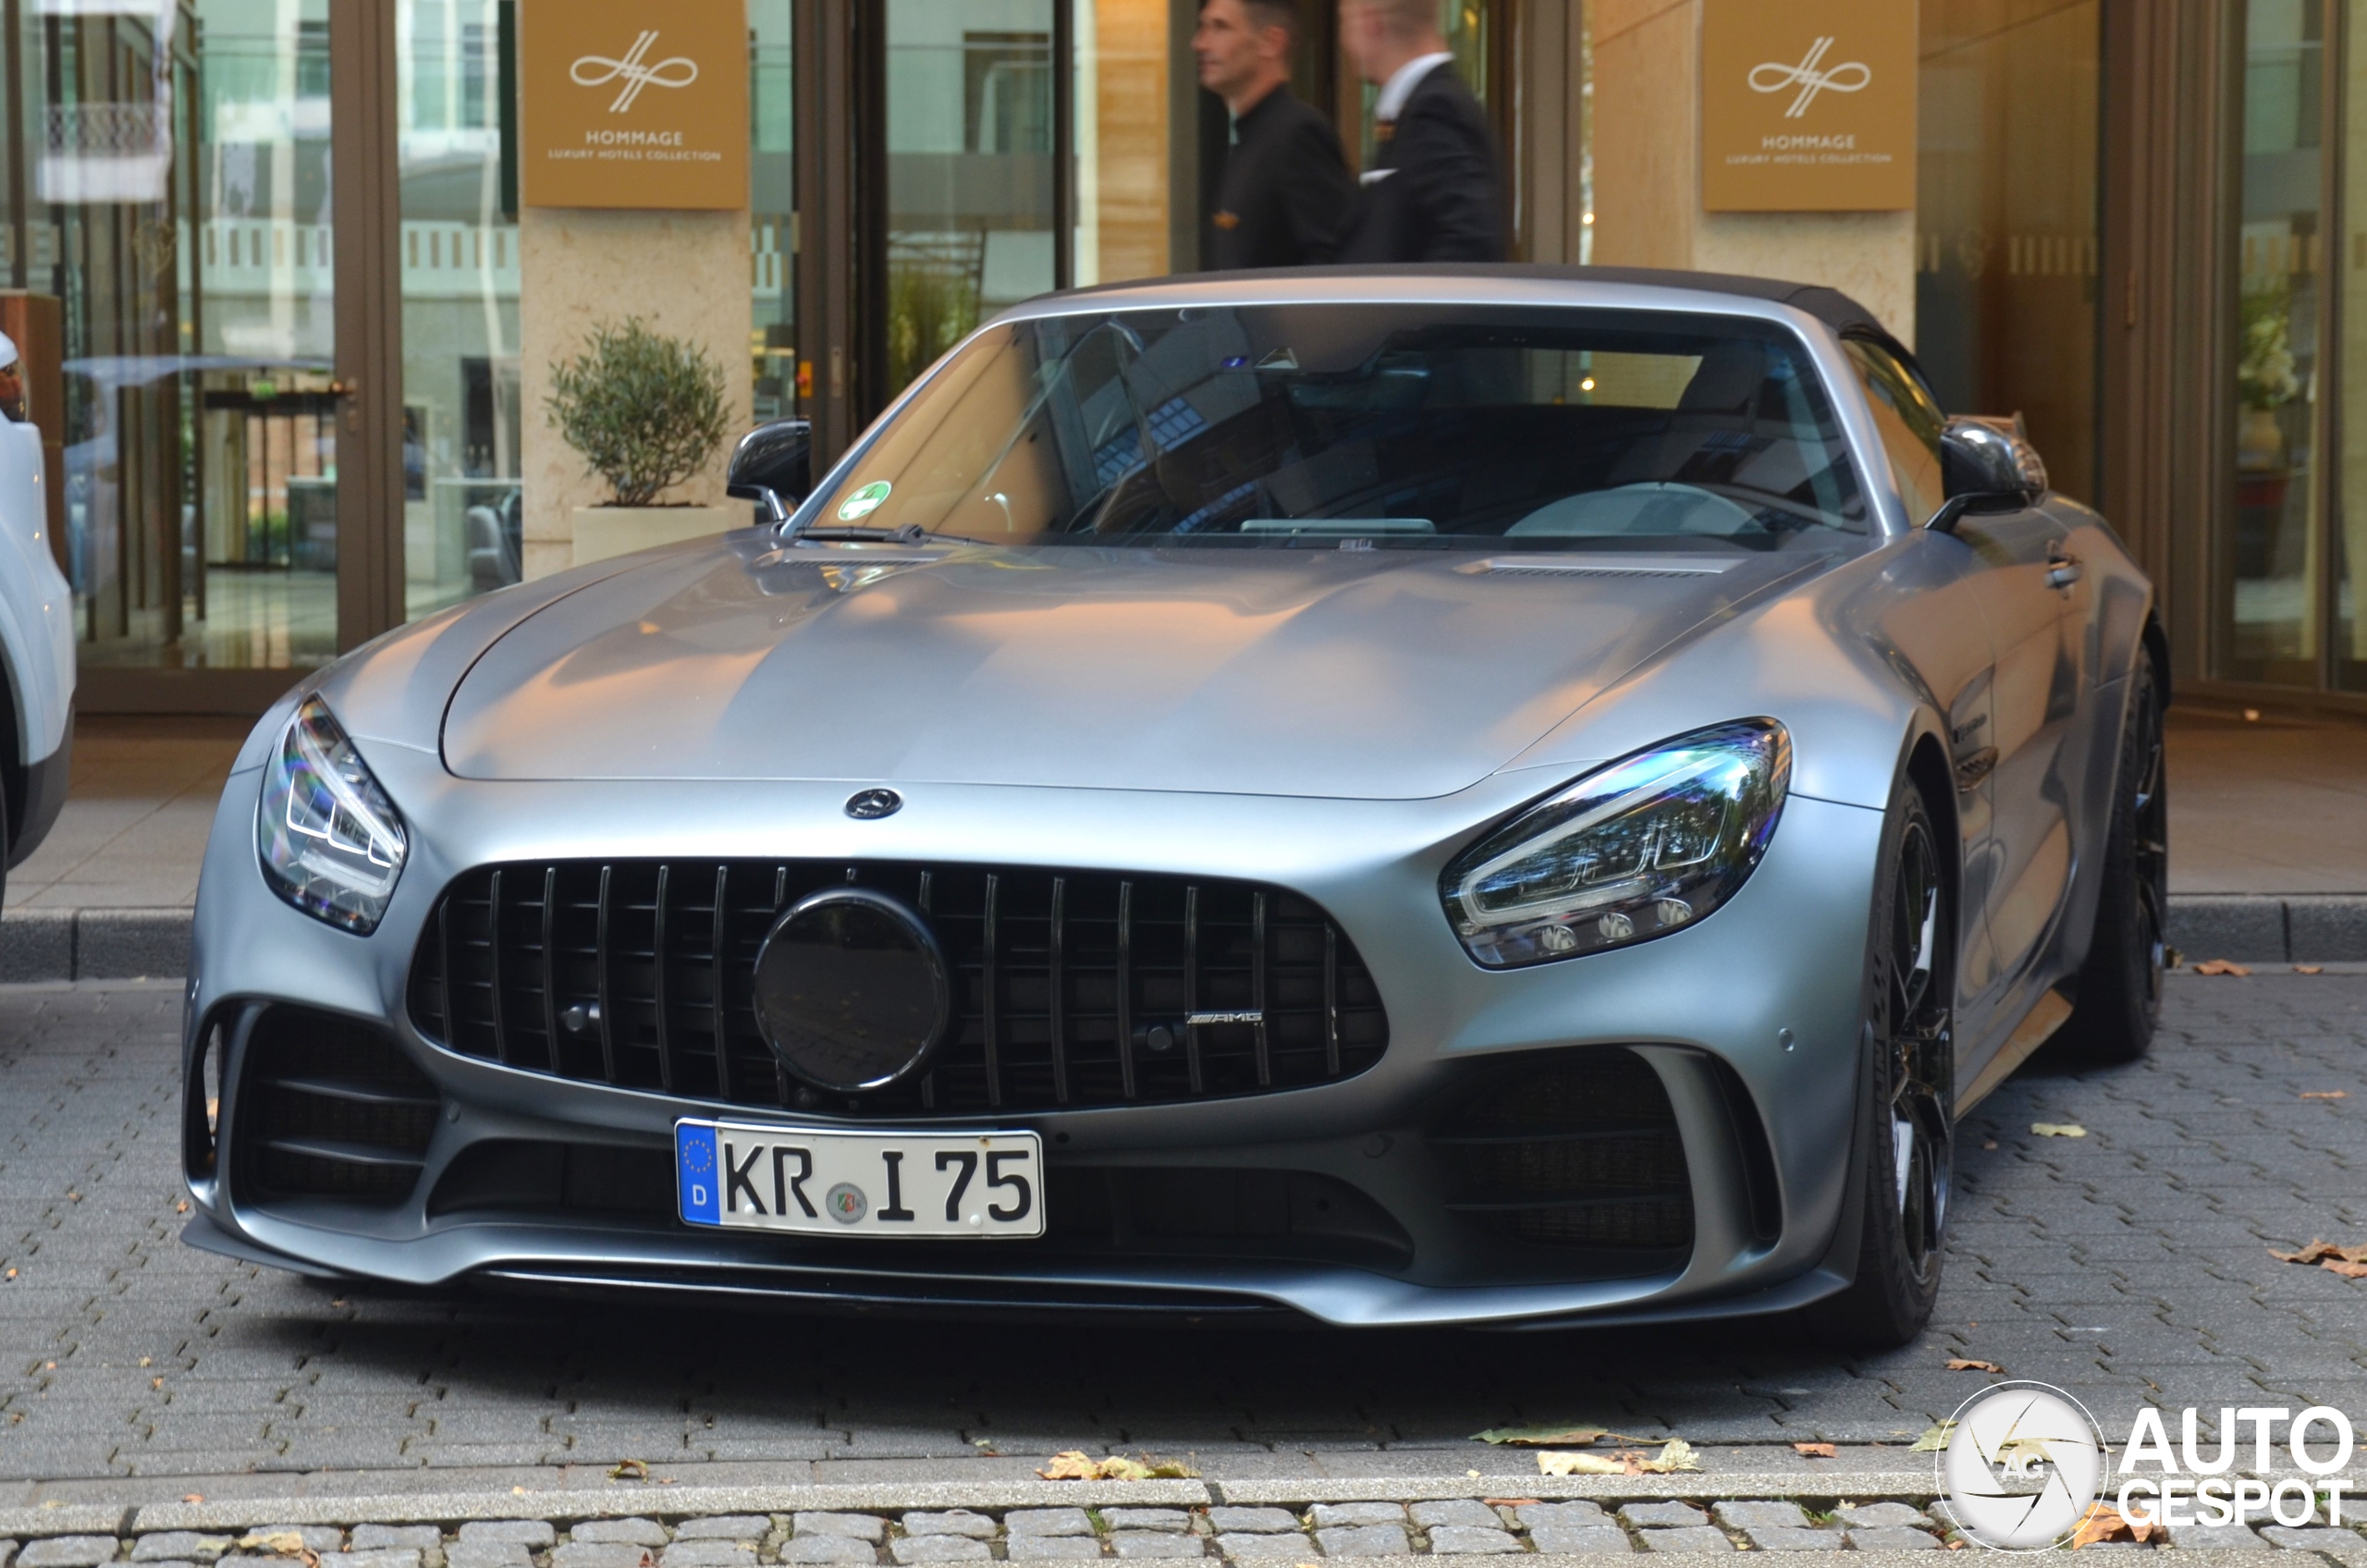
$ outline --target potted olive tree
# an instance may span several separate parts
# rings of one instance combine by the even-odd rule
[[[546,412],[564,438],[608,484],[612,498],[600,505],[574,509],[574,557],[578,564],[673,541],[721,532],[749,519],[747,507],[659,503],[658,496],[700,472],[713,458],[727,435],[724,372],[702,348],[651,331],[638,317],[595,326],[580,354],[554,365]]]

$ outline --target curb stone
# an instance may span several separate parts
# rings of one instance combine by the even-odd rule
[[[2218,958],[2248,962],[2342,962],[2367,960],[2367,894],[2286,895],[2177,894],[2168,900],[2166,939],[2190,961]]]
[[[182,976],[188,968],[191,908],[61,910],[16,908],[0,916],[0,984]],[[2367,894],[2257,895],[2175,894],[2169,899],[2167,939],[2191,960],[2221,958],[2240,962],[2345,962],[2367,961]]]

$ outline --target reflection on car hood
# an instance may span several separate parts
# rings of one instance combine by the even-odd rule
[[[1657,650],[1816,561],[1816,557],[1569,557],[1370,551],[815,546],[774,550],[746,536],[668,554],[580,591],[531,617],[492,646],[460,683],[448,712],[443,747],[451,771],[469,778],[839,779],[864,783],[942,781],[1371,798],[1431,798],[1475,784]]]

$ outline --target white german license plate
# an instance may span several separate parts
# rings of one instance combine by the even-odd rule
[[[679,1212],[687,1224],[842,1236],[1033,1238],[1045,1231],[1041,1142],[1033,1133],[941,1134],[826,1131],[783,1126],[682,1120],[676,1124]]]

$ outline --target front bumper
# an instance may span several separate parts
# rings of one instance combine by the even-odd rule
[[[1472,827],[1520,803],[1549,780],[1514,776],[1440,802],[1338,802],[906,785],[907,810],[881,823],[844,818],[845,785],[490,784],[452,779],[433,755],[374,743],[367,760],[413,827],[412,861],[379,932],[359,939],[300,914],[267,890],[253,860],[254,772],[231,778],[210,846],[195,929],[188,1035],[190,1187],[203,1215],[191,1241],[282,1266],[433,1286],[474,1279],[582,1290],[658,1289],[843,1305],[1221,1313],[1280,1308],[1338,1325],[1524,1324],[1729,1315],[1797,1306],[1845,1283],[1826,1264],[1846,1190],[1858,1080],[1859,988],[1880,814],[1795,796],[1761,866],[1732,902],[1688,932],[1629,949],[1520,972],[1485,973],[1464,957],[1437,906],[1436,873]],[[607,856],[764,856],[1028,864],[1262,880],[1308,896],[1338,919],[1373,972],[1390,1017],[1391,1045],[1378,1067],[1338,1083],[1238,1098],[999,1115],[993,1124],[1037,1131],[1064,1190],[1227,1172],[1247,1207],[1296,1205],[1307,1183],[1340,1183],[1390,1223],[1304,1244],[1092,1245],[801,1239],[693,1230],[671,1217],[671,1124],[713,1104],[519,1071],[443,1050],[414,1028],[405,1001],[412,954],[440,890],[461,870],[490,862]],[[1479,1238],[1452,1211],[1433,1133],[1441,1109],[1479,1071],[1596,1047],[1626,1047],[1657,1074],[1681,1142],[1693,1219],[1690,1249],[1613,1269],[1565,1250]],[[248,1054],[272,1008],[300,1007],[370,1027],[417,1073],[432,1109],[416,1183],[392,1203],[274,1194],[243,1174],[241,1119],[257,1120]],[[520,1147],[550,1173],[478,1202],[452,1198]],[[219,1085],[219,1119],[205,1117],[208,1072]]]

